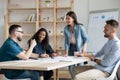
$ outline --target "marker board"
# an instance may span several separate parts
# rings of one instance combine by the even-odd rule
[[[112,10],[106,10],[96,11],[92,11],[89,13],[89,17],[88,30],[87,28],[88,33],[89,41],[87,49],[88,52],[95,52],[99,51],[108,39],[106,38],[104,38],[104,31],[103,33],[104,27],[106,20],[113,19],[117,20],[118,22],[119,16],[119,9],[114,9]]]

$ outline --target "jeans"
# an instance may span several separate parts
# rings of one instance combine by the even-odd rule
[[[43,72],[44,80],[50,80],[51,76],[53,75],[53,71],[51,70],[49,71],[45,71]]]
[[[74,56],[74,52],[78,51],[77,50],[76,44],[70,44],[69,52],[69,56]]]
[[[74,56],[74,52],[77,51],[76,44],[70,44],[69,52],[69,56]],[[69,65],[69,69],[68,67],[70,75],[72,79],[73,79],[73,78],[72,74],[73,76],[72,72],[73,74],[72,70],[75,65],[71,65],[70,67]]]
[[[71,78],[72,79],[74,79],[73,75],[73,71],[72,73],[74,67],[76,66],[74,65],[72,65],[68,67]]]
[[[40,77],[41,75],[39,71],[35,71],[31,70],[32,71],[26,70],[27,71],[23,71],[25,72],[20,75],[9,79],[21,79],[30,78],[32,80],[40,80]]]
[[[20,75],[16,77],[10,78],[11,79],[21,79],[30,78],[32,80],[40,80],[41,72],[39,71],[29,70],[25,70],[27,71],[23,71],[25,72]],[[50,71],[43,71],[44,80],[50,80],[51,76],[53,75],[53,71],[52,70]]]

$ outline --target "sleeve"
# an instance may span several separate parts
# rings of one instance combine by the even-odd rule
[[[42,54],[43,53],[41,48],[36,45],[33,50],[33,53],[38,54]]]
[[[51,46],[49,45],[47,50],[46,51],[47,54],[52,54],[54,52]]]
[[[80,32],[81,30],[81,35],[84,42],[85,43],[89,42],[88,41],[88,36],[86,32],[84,27],[81,25],[80,29],[81,28]]]
[[[105,46],[108,44],[106,42],[100,51],[98,51],[95,55],[94,53],[94,57],[101,57],[104,53]]]
[[[64,41],[65,50],[68,50],[69,48],[69,42],[66,30],[66,26],[64,29],[65,42]]]
[[[94,57],[101,57],[103,54],[103,47],[101,50],[94,54]]]
[[[110,51],[110,53],[104,57],[102,61],[101,60],[101,65],[106,66],[111,66],[115,64],[118,60],[119,58],[120,60],[120,46],[116,44],[114,44],[114,45]]]
[[[21,47],[17,45],[9,44],[7,50],[8,54],[15,56],[22,52],[23,50]]]

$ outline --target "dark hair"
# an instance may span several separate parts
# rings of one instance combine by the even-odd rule
[[[39,36],[40,32],[44,31],[46,34],[45,38],[42,42],[45,46],[46,49],[48,49],[49,43],[49,39],[47,31],[45,28],[41,28],[28,40],[28,44],[30,48],[30,43],[31,39],[35,39],[37,43],[38,41],[39,43]]]
[[[118,28],[119,24],[116,20],[112,19],[111,20],[107,20],[106,23],[107,24],[108,24],[115,28]]]
[[[9,34],[13,33],[17,28],[22,27],[19,25],[13,24],[15,25],[11,25],[9,28]]]
[[[66,17],[67,15],[73,18],[74,20],[75,25],[76,24],[79,24],[84,25],[80,23],[78,23],[77,18],[77,17],[74,11],[69,11],[68,13],[67,11]]]

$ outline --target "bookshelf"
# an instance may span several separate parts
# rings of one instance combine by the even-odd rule
[[[60,50],[64,50],[64,38],[63,31],[66,24],[65,21],[65,13],[70,10],[73,10],[74,6],[74,0],[4,0],[5,8],[4,16],[5,20],[5,39],[9,36],[8,33],[8,29],[11,24],[20,24],[25,32],[24,35],[22,42],[20,42],[20,45],[25,49],[27,49],[27,41],[38,29],[42,27],[46,28],[49,34],[50,43],[52,47],[53,47],[55,51]]]

